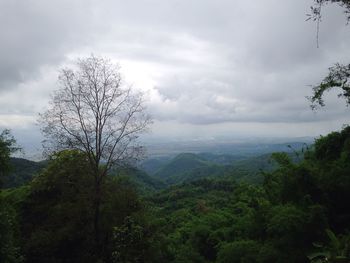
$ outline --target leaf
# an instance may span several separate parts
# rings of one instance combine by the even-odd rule
[[[338,239],[335,235],[330,229],[326,229],[326,233],[330,240],[330,244],[332,248],[332,249],[336,250],[333,252],[338,252],[340,248],[340,243]]]
[[[326,252],[316,252],[311,254],[307,256],[310,260],[323,259],[329,258],[330,254],[328,251],[324,251]]]

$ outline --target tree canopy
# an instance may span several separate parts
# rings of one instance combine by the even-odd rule
[[[11,135],[10,130],[6,129],[1,132],[0,137],[0,185],[3,178],[8,172],[10,168],[10,158],[11,154],[19,150],[20,148],[16,145],[16,141],[14,137]]]
[[[318,84],[313,86],[313,96],[308,97],[311,103],[311,108],[315,109],[320,106],[322,107],[326,105],[325,104],[323,98],[325,92],[329,91],[334,88],[339,88],[340,92],[337,96],[344,98],[346,101],[348,107],[350,103],[350,86],[349,82],[350,78],[350,64],[344,64],[336,63],[334,66],[330,67],[327,76]],[[311,7],[312,14],[311,14],[309,19],[313,18],[313,20],[317,21],[318,27],[321,20],[322,13],[321,12],[322,6],[329,4],[337,4],[344,8],[344,13],[346,14],[348,23],[350,20],[350,0],[314,0],[315,5]]]
[[[95,253],[101,253],[100,242],[100,215],[102,192],[102,186],[108,172],[112,167],[125,164],[131,160],[136,159],[142,154],[142,148],[137,141],[139,135],[146,130],[151,121],[145,110],[143,94],[134,92],[131,88],[127,88],[123,85],[119,67],[108,59],[91,55],[87,58],[77,60],[74,68],[61,69],[59,79],[60,87],[53,95],[49,109],[41,115],[42,132],[47,139],[46,144],[49,150],[56,150],[69,149],[78,150],[84,153],[88,161],[87,165],[91,171],[90,175],[94,178],[94,188],[91,192],[93,199],[95,240],[97,244],[98,251]]]

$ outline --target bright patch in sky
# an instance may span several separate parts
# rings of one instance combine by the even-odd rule
[[[150,139],[175,137],[184,139],[213,138],[220,136],[242,137],[277,136],[317,136],[341,128],[342,124],[348,123],[349,111],[335,93],[329,93],[325,101],[328,107],[315,113],[311,111],[305,97],[311,94],[310,84],[317,84],[335,62],[349,62],[350,29],[340,8],[332,5],[325,8],[319,36],[320,48],[316,47],[316,24],[305,20],[313,1],[297,0],[280,1],[276,0],[256,1],[202,0],[180,1],[145,0],[139,1],[92,1],[44,0],[12,1],[0,0],[0,28],[1,32],[0,65],[0,128],[11,128],[20,142],[30,148],[39,148],[41,139],[39,128],[36,124],[37,115],[44,110],[50,98],[50,93],[58,87],[57,77],[59,68],[71,65],[76,58],[94,55],[107,57],[120,65],[125,84],[146,93],[148,109],[155,121],[151,133],[144,138]]]

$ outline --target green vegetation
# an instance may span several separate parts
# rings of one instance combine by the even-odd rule
[[[64,151],[54,155],[45,169],[31,181],[28,186],[2,191],[1,200],[5,205],[4,207],[10,206],[13,212],[8,216],[12,216],[11,224],[6,227],[8,238],[14,244],[21,244],[20,255],[16,260],[3,262],[19,262],[24,258],[26,262],[98,262],[94,239],[93,215],[94,215],[92,194],[94,177],[92,176],[87,163],[86,155],[78,151]],[[102,260],[110,263],[114,249],[114,242],[113,233],[117,227],[123,226],[126,217],[141,221],[143,206],[134,188],[128,181],[115,177],[109,177],[102,185],[103,193],[101,205],[101,241]],[[20,233],[17,237],[15,233]]]
[[[1,262],[209,262],[350,262],[350,203],[350,126],[320,138],[299,157],[289,153],[272,153],[273,162],[268,161],[270,155],[243,159],[235,159],[230,167],[209,161],[215,157],[205,154],[183,154],[164,164],[164,170],[174,178],[179,174],[184,177],[168,187],[158,180],[135,168],[119,168],[111,171],[102,185],[99,248],[94,241],[94,215],[93,204],[94,178],[87,164],[88,160],[83,152],[73,150],[60,152],[51,156],[44,169],[38,170],[32,180],[22,186],[1,190],[0,199]],[[260,172],[261,183],[241,180],[239,167],[249,166],[253,170],[265,163],[267,169]],[[188,169],[192,175],[205,167],[212,176],[184,179]],[[255,177],[252,172],[247,177]]]
[[[3,178],[3,188],[9,188],[18,187],[30,182],[36,174],[38,174],[47,164],[46,160],[41,162],[36,162],[28,160],[21,158],[10,158],[9,160],[9,164],[11,168],[6,177]]]
[[[350,171],[349,161],[350,151],[348,144],[350,140],[350,127],[340,132],[332,133],[317,140],[313,148],[307,151],[304,159],[297,163],[293,162],[287,154],[283,153],[273,154],[274,160],[279,164],[279,168],[271,172],[264,172],[264,181],[262,185],[253,185],[246,183],[238,183],[232,180],[224,179],[205,179],[171,187],[153,196],[150,201],[157,207],[158,218],[164,218],[161,232],[165,234],[164,243],[168,243],[167,262],[309,262],[308,256],[313,255],[319,250],[314,244],[323,244],[324,252],[328,252],[329,240],[327,232],[328,227],[343,239],[341,255],[347,259],[349,255],[346,249],[348,237],[350,209],[348,202]],[[325,255],[321,260],[327,260]]]
[[[150,121],[148,115],[144,113],[143,100],[126,89],[120,89],[121,81],[119,71],[109,61],[92,56],[88,59],[77,61],[80,71],[76,74],[71,70],[62,70],[60,79],[62,87],[55,95],[51,109],[42,115],[43,131],[53,144],[65,149],[51,154],[49,160],[39,163],[17,158],[11,158],[11,154],[19,150],[13,137],[7,129],[0,134],[0,263],[65,263],[69,262],[100,263],[147,263],[236,263],[297,263],[350,262],[350,126],[317,139],[313,145],[300,151],[291,146],[289,152],[273,152],[260,148],[260,155],[253,156],[243,147],[237,155],[206,153],[196,154],[184,153],[173,158],[160,158],[142,163],[145,171],[127,165],[130,160],[138,157],[142,150],[135,141],[141,131],[145,131]],[[313,105],[324,106],[323,96],[326,91],[335,88],[340,88],[340,95],[350,104],[349,65],[336,64],[322,82],[313,89],[314,94],[310,99]],[[311,8],[319,23],[321,15],[321,7],[328,3],[340,4],[349,18],[349,0],[315,0],[316,7]]]
[[[333,66],[329,67],[328,73],[319,84],[313,86],[313,92],[309,99],[311,103],[311,108],[314,109],[325,106],[324,99],[323,99],[325,92],[335,89],[339,90],[338,97],[345,99],[347,107],[350,105],[350,87],[349,83],[350,77],[350,64],[335,63]],[[343,8],[348,24],[350,20],[350,0],[314,0],[315,5],[311,7],[312,14],[309,14],[309,19],[317,21],[318,25],[317,27],[319,31],[319,26],[322,19],[322,7],[328,4],[333,3],[337,4]],[[317,33],[317,42],[318,40],[318,36],[319,32],[318,32]]]
[[[130,167],[122,167],[111,169],[113,170],[109,173],[113,176],[117,176],[121,179],[125,179],[129,181],[138,189],[138,191],[144,194],[150,193],[164,188],[166,187],[166,184],[162,181],[156,178],[150,176],[145,172],[141,170],[134,167],[128,166]]]
[[[165,180],[168,184],[172,184],[186,180],[187,178],[191,178],[190,174],[196,174],[200,172],[197,170],[208,170],[214,168],[214,169],[218,167],[216,164],[206,160],[197,155],[190,153],[184,153],[177,156],[158,170],[154,176],[161,179]]]
[[[3,183],[4,178],[7,176],[11,169],[12,168],[10,162],[10,155],[15,152],[19,150],[19,149],[16,145],[16,141],[12,135],[11,135],[10,131],[6,129],[0,133],[0,185],[4,184]]]
[[[260,171],[271,171],[277,167],[276,162],[271,161],[271,153],[255,156],[246,156],[222,154],[216,154],[202,153],[198,154],[188,153],[178,154],[175,158],[165,161],[164,158],[161,162],[157,159],[151,159],[146,162],[146,168],[142,165],[140,166],[146,170],[152,165],[153,176],[165,182],[168,186],[185,182],[188,182],[205,178],[215,178],[219,177],[228,178],[233,178],[238,181],[243,181],[257,184],[258,183],[262,183],[263,177]],[[299,161],[295,154],[288,152],[288,155],[295,161]],[[285,149],[290,150],[286,146]]]

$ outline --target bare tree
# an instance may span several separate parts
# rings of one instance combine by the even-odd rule
[[[125,88],[122,83],[119,67],[107,59],[93,56],[83,59],[77,59],[76,68],[70,69],[62,69],[59,76],[60,88],[53,94],[49,109],[41,115],[39,121],[42,125],[42,131],[47,140],[45,144],[50,150],[75,149],[85,152],[95,181],[94,205],[95,209],[94,220],[95,236],[97,244],[99,243],[99,225],[101,194],[101,184],[111,167],[122,164],[132,159],[138,158],[142,152],[142,148],[137,143],[138,136],[147,129],[151,121],[145,110],[143,94],[134,92],[129,88]]]

